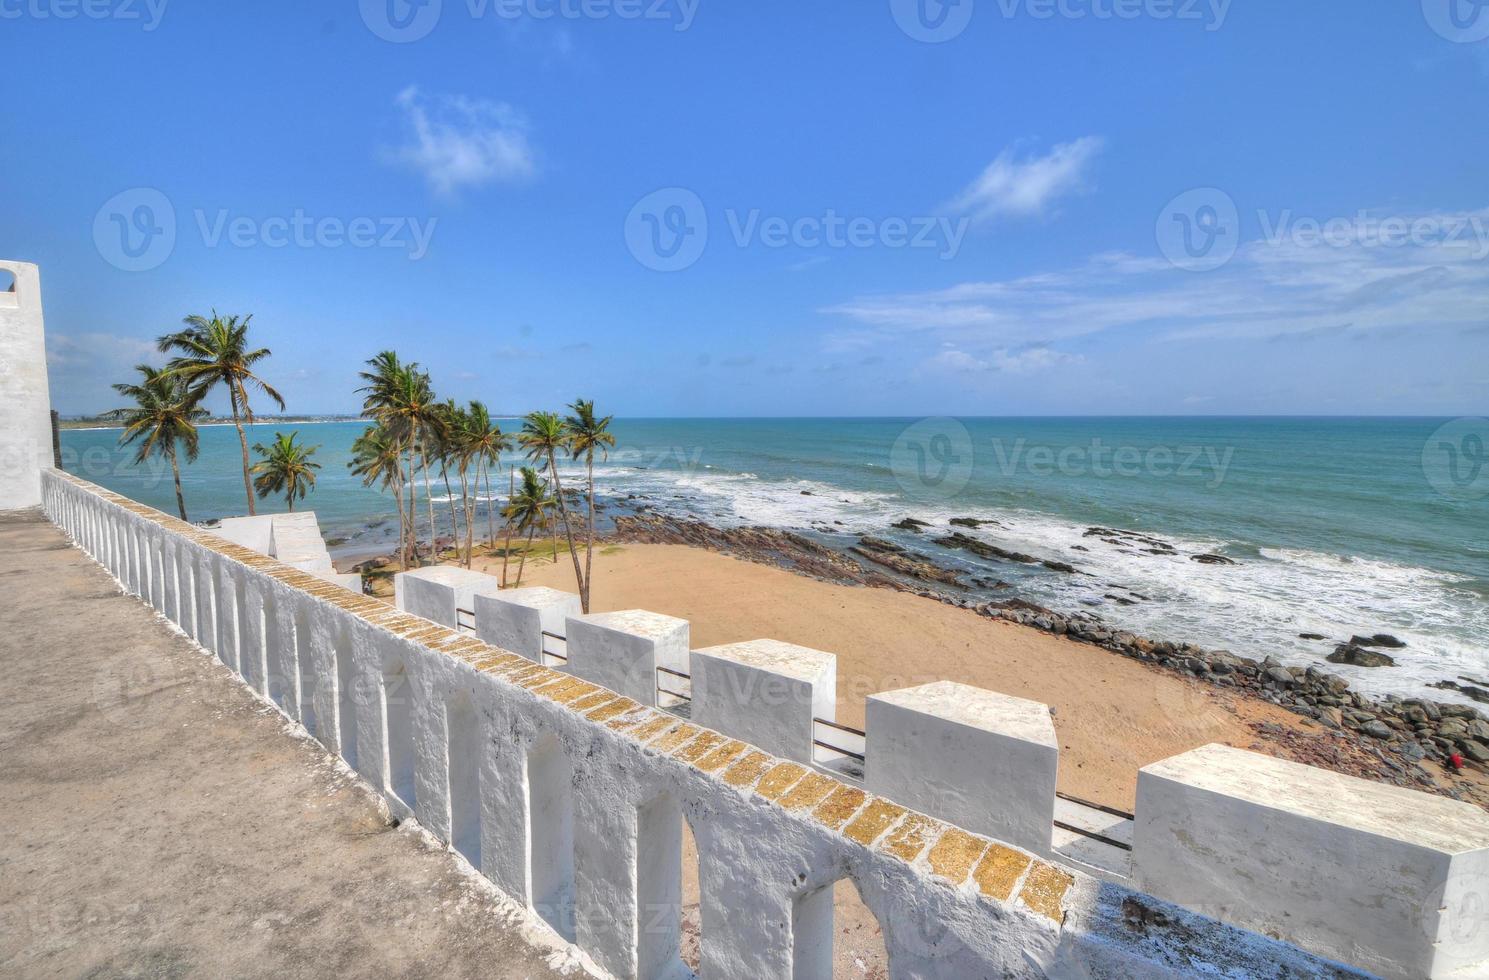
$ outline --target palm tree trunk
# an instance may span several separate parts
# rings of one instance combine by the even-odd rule
[[[180,517],[183,522],[188,520],[183,494],[178,462],[174,444],[168,450],[173,473],[175,493]]]
[[[449,479],[447,463],[441,458],[442,477],[446,487],[452,522],[452,537],[456,543],[458,559],[458,544],[460,537],[459,523],[456,516],[456,507],[451,484]]]
[[[558,539],[556,523],[550,519],[545,529],[551,535],[552,551],[552,564],[558,563]]]
[[[250,469],[249,449],[246,440],[246,434],[241,421],[239,411],[239,396],[236,388],[230,386],[230,403],[233,420],[240,440],[242,459],[242,472],[247,500],[248,516],[256,516],[255,499],[249,473]]]
[[[593,451],[587,455],[588,506],[588,519],[584,583],[581,598],[582,610],[587,613],[590,608],[590,601],[592,577],[592,561],[594,538],[595,509],[594,502]]]
[[[401,468],[399,468],[398,479],[393,485],[399,521],[399,555],[401,570],[407,571],[408,567],[408,550],[407,521],[404,506]]]
[[[490,460],[483,460],[485,471],[486,504],[488,512],[488,545],[493,547],[495,542],[494,531],[494,502],[491,491],[490,474]]]
[[[569,520],[561,483],[556,465],[556,455],[550,450],[549,454],[550,469],[553,476],[557,500],[565,531],[569,551],[573,562],[577,586],[581,596],[582,612],[588,613],[585,584]]]
[[[507,524],[507,529],[505,542],[503,552],[503,560],[501,582],[501,588],[507,588],[507,575],[511,541],[514,528],[513,523],[509,520]]]
[[[520,588],[527,555],[531,548],[531,544],[536,525],[530,525],[524,552],[519,564],[519,569],[515,586]]]
[[[437,547],[438,535],[431,489],[429,469],[425,450],[424,435],[421,428],[418,435],[418,449],[420,465],[424,479],[424,486],[428,511],[431,536],[430,554],[433,561],[437,563],[438,559]]]

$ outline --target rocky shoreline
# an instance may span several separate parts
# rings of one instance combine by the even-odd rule
[[[1188,643],[1145,638],[1110,626],[1091,612],[1060,613],[1016,597],[991,600],[945,589],[1004,590],[1008,583],[981,578],[939,564],[933,556],[881,538],[865,536],[842,548],[830,547],[797,532],[765,527],[719,528],[704,522],[645,511],[614,518],[614,539],[641,543],[684,544],[784,568],[828,582],[897,589],[1082,642],[1223,688],[1261,698],[1326,727],[1373,761],[1371,778],[1458,795],[1455,790],[1437,787],[1424,765],[1484,767],[1489,764],[1489,720],[1473,706],[1421,698],[1373,698],[1352,690],[1347,679],[1318,667],[1286,666],[1272,657],[1257,660]],[[1078,568],[996,548],[957,530],[928,541],[941,547],[968,551],[984,559],[1042,565],[1067,574],[1083,574]],[[1328,660],[1338,663],[1390,662],[1389,655],[1378,651],[1402,645],[1396,638],[1381,634],[1342,641]],[[1156,554],[1173,554],[1172,547],[1156,538],[1116,529],[1092,528],[1088,534]],[[1476,698],[1489,692],[1467,677],[1437,685]],[[1360,761],[1337,754],[1317,762],[1338,769],[1359,769]],[[932,528],[925,521],[906,520],[896,528],[920,534]],[[1232,561],[1220,555],[1189,556],[1197,562],[1218,564]],[[970,518],[951,521],[955,526],[974,528],[981,523]]]

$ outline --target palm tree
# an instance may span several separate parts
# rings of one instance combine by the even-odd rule
[[[316,482],[315,472],[321,465],[311,459],[320,446],[308,447],[296,444],[297,432],[285,435],[276,431],[272,445],[255,444],[254,450],[263,458],[251,468],[257,476],[253,484],[260,496],[266,497],[274,493],[285,493],[289,511],[293,512],[295,500],[304,498]]]
[[[554,495],[565,532],[575,572],[577,586],[582,598],[586,593],[585,579],[581,570],[556,462],[557,452],[568,450],[569,434],[557,413],[536,410],[525,417],[519,440],[523,446],[529,459],[538,462],[546,462],[553,480]]]
[[[468,406],[467,417],[466,446],[476,465],[475,490],[479,495],[484,470],[485,499],[487,507],[488,529],[488,543],[494,546],[494,498],[491,491],[490,473],[493,465],[499,466],[501,453],[512,449],[512,442],[491,419],[488,409],[482,402],[472,400]]]
[[[449,504],[453,537],[458,558],[461,533],[456,503],[449,475],[449,463],[454,462],[462,479],[461,513],[468,511],[468,491],[464,475],[462,456],[464,449],[463,440],[467,421],[454,399],[450,398],[435,407],[442,426],[432,440],[432,459],[440,465],[442,479],[446,489],[446,499]]]
[[[284,398],[253,371],[253,366],[272,354],[268,348],[249,349],[247,333],[253,315],[221,317],[214,310],[210,318],[194,314],[183,319],[186,329],[159,337],[157,344],[161,352],[178,354],[167,364],[167,370],[183,378],[202,396],[218,385],[227,387],[233,420],[240,439],[243,477],[249,515],[255,515],[255,502],[249,474],[249,451],[243,423],[253,424],[253,413],[249,401],[249,388],[255,388],[269,397],[283,410]]]
[[[135,368],[143,378],[139,384],[120,383],[112,386],[120,395],[134,399],[137,405],[107,413],[123,422],[124,428],[119,439],[121,446],[140,441],[135,458],[136,464],[145,462],[153,452],[170,459],[179,514],[183,521],[188,520],[182,489],[178,457],[178,445],[185,450],[188,462],[196,460],[199,449],[199,435],[196,424],[210,414],[200,406],[201,392],[193,390],[182,376],[141,364]]]
[[[401,364],[395,352],[384,350],[366,363],[372,369],[359,375],[368,383],[358,390],[365,395],[362,415],[383,424],[398,442],[401,452],[409,452],[407,480],[410,487],[410,533],[417,551],[416,504],[417,491],[414,476],[414,464],[416,457],[423,469],[432,548],[437,537],[426,447],[426,437],[439,434],[444,426],[439,407],[435,401],[429,377],[416,363]]]
[[[405,513],[403,498],[403,476],[401,455],[397,440],[380,424],[368,427],[354,442],[351,449],[353,458],[347,464],[353,475],[362,477],[365,487],[380,483],[383,488],[392,487],[398,512],[400,535],[399,559],[401,567],[406,570],[409,562],[408,547],[408,518]]]
[[[507,520],[507,551],[509,552],[513,529],[527,532],[526,545],[520,562],[516,585],[520,587],[526,559],[535,530],[547,523],[554,501],[548,490],[548,484],[539,477],[536,470],[530,467],[522,467],[522,486],[512,498],[503,513]],[[505,583],[505,567],[503,580]]]
[[[588,520],[586,532],[586,558],[581,590],[582,612],[590,612],[590,591],[592,583],[592,563],[595,517],[594,482],[594,459],[596,451],[600,452],[603,459],[608,458],[608,449],[616,446],[615,436],[607,430],[613,416],[596,419],[593,400],[578,399],[569,407],[573,413],[563,421],[569,437],[569,449],[574,459],[584,458],[587,469],[587,494]]]

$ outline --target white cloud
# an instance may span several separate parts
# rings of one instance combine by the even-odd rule
[[[90,332],[81,334],[52,334],[47,339],[47,362],[51,370],[62,372],[84,372],[93,370],[118,371],[120,381],[133,380],[132,369],[136,364],[153,361],[160,364],[164,356],[157,353],[155,344],[150,340],[101,332]]]
[[[1099,254],[1076,268],[999,281],[971,282],[919,293],[861,296],[823,310],[853,322],[827,339],[830,348],[849,349],[880,344],[893,337],[918,336],[967,349],[1019,349],[1111,331],[1143,330],[1168,341],[1220,338],[1298,340],[1341,333],[1353,336],[1389,335],[1407,331],[1472,329],[1483,325],[1489,302],[1489,262],[1479,241],[1390,245],[1355,242],[1346,245],[1304,244],[1285,237],[1244,243],[1231,263],[1213,272],[1197,274],[1177,269],[1161,259],[1122,254]],[[1489,211],[1433,216],[1437,220],[1489,228]]]
[[[410,139],[390,152],[390,160],[419,172],[437,194],[450,195],[463,188],[529,179],[537,173],[535,154],[528,135],[528,122],[512,107],[505,103],[454,95],[426,96],[414,85],[399,93],[395,103],[402,111]]]
[[[1089,168],[1104,144],[1098,137],[1083,137],[1072,142],[1056,145],[1046,156],[1026,155],[1019,157],[1013,147],[1005,149],[949,206],[956,211],[969,213],[979,220],[988,220],[1006,216],[1033,217],[1042,215],[1059,199],[1087,189]]]
[[[975,355],[954,347],[949,347],[926,359],[918,367],[919,375],[955,374],[998,372],[1013,374],[1032,374],[1066,364],[1079,363],[1084,358],[1040,345],[1015,349],[995,349],[985,356]]]

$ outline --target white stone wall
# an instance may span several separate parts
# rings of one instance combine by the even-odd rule
[[[809,764],[813,763],[813,718],[835,720],[836,696],[836,656],[776,640],[758,640],[694,650],[691,655],[692,719],[699,724],[751,743],[777,756]]]
[[[618,612],[570,616],[566,622],[568,670],[576,676],[624,695],[642,704],[653,706],[657,704],[658,666],[686,674],[688,670],[690,626],[686,620],[642,610],[627,610]]]
[[[936,815],[968,829],[1004,840],[1044,856],[1050,853],[1056,789],[1058,743],[1047,705],[945,681],[868,696],[866,705],[867,731],[866,787],[904,805]]]
[[[53,467],[49,385],[44,340],[44,323],[39,270],[35,264],[0,260],[0,270],[14,277],[14,288],[0,290],[0,511],[33,507],[41,503],[40,473]]]
[[[1329,772],[1220,745],[1210,745],[1143,768],[1139,776],[1133,863],[1136,887],[1214,917],[1263,930],[1284,922],[1290,934],[1308,937],[1311,948],[1354,963],[1388,978],[1489,976],[1489,814],[1469,804]]]
[[[832,941],[831,912],[820,899],[837,880],[850,876],[881,927],[894,978],[1354,977],[1362,975],[1292,947],[1040,860],[1016,848],[969,833],[598,686],[338,587],[65,474],[44,474],[46,513],[131,592],[151,604],[356,770],[397,814],[411,815],[616,977],[657,977],[672,968],[677,946],[680,827],[686,819],[698,844],[704,976],[712,980],[784,980]]]
[[[515,653],[537,663],[542,663],[545,648],[566,656],[566,643],[553,639],[545,646],[544,632],[556,637],[564,637],[569,617],[583,614],[580,596],[545,587],[517,588],[476,595],[474,608],[477,634],[484,642]]]
[[[464,610],[475,614],[475,596],[494,593],[500,590],[500,580],[493,576],[459,567],[438,565],[402,572],[394,576],[395,604],[399,609],[451,628],[459,627],[458,610]]]

